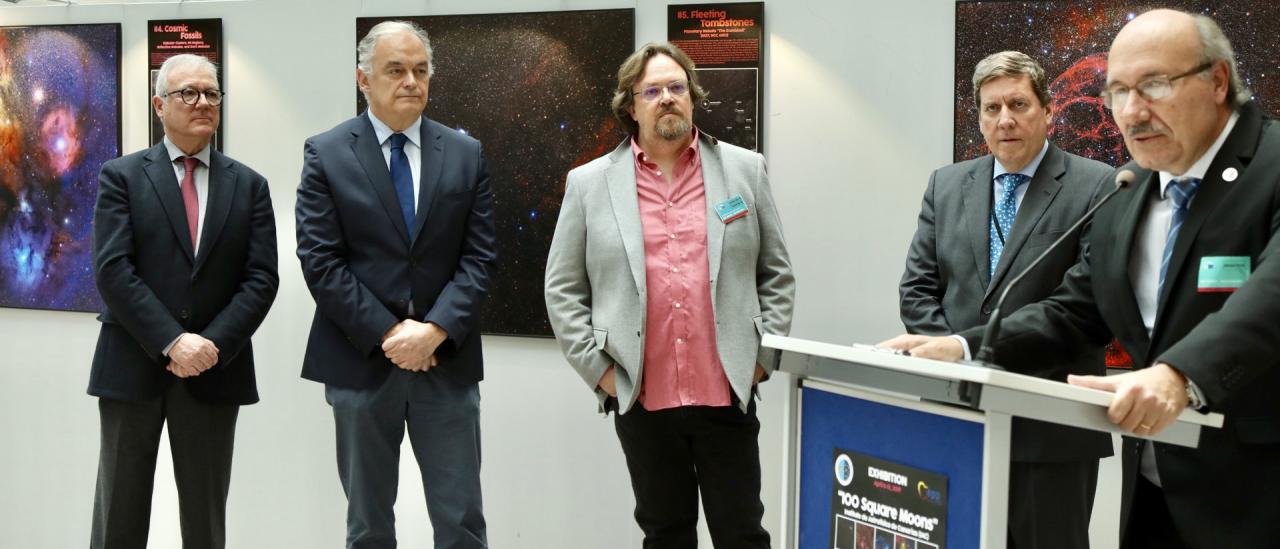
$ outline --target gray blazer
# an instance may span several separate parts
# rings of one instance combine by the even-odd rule
[[[628,411],[637,399],[642,385],[647,293],[643,241],[633,157],[629,138],[612,152],[571,171],[545,270],[545,298],[551,325],[567,360],[593,390],[609,366],[614,364],[620,414]],[[776,356],[759,346],[761,334],[788,334],[794,302],[794,281],[778,215],[769,186],[763,156],[700,133],[700,149],[707,207],[707,247],[718,353],[728,381],[744,413],[751,399],[753,370],[758,362],[769,373],[776,367]],[[726,225],[721,222],[713,206],[739,194],[747,204],[749,214]],[[607,395],[595,390],[602,404]]]
[[[1071,154],[1051,145],[1028,186],[994,275],[989,272],[989,230],[993,190],[994,158],[989,155],[943,167],[932,174],[922,204],[917,231],[910,247],[900,287],[900,316],[908,333],[934,335],[953,334],[986,323],[1004,287],[1084,214],[1100,193],[1109,190],[1110,166]],[[1039,462],[1096,458],[1111,454],[1110,435],[1015,418],[1011,453],[1013,460]],[[1076,239],[1058,248],[1011,292],[1001,312],[1004,317],[1027,304],[1049,297],[1085,248],[1085,239]],[[1101,347],[1085,346],[1065,355],[1047,356],[1033,365],[1010,370],[1063,382],[1068,374],[1104,375],[1105,366]],[[1003,366],[1007,363],[998,353],[994,360]]]

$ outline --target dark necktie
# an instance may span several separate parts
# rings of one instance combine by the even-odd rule
[[[199,203],[198,195],[195,184],[194,171],[200,163],[200,159],[193,157],[180,157],[184,164],[185,173],[181,185],[181,190],[193,253],[196,251],[198,243]]]
[[[390,164],[390,174],[393,181],[406,227],[411,239],[415,228],[415,209],[412,172],[404,147],[408,137],[401,133],[395,133],[390,136],[391,155]]]
[[[1160,268],[1160,273],[1157,291],[1157,300],[1162,294],[1170,261],[1179,231],[1189,209],[1189,207],[1202,181],[1196,178],[1186,178],[1171,181],[1166,190],[1167,197],[1173,200],[1173,213]]]
[[[1007,239],[1016,217],[1017,207],[1016,192],[1018,187],[1030,180],[1029,176],[1016,173],[1006,173],[998,177],[1003,187],[1003,191],[999,199],[995,204],[989,230],[990,254],[990,274],[994,275]]]

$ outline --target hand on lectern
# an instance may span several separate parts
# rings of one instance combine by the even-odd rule
[[[949,336],[928,336],[904,334],[877,344],[878,347],[886,347],[906,351],[913,357],[931,359],[952,362],[956,362],[964,359],[964,349],[961,343],[956,338]]]
[[[1126,431],[1143,436],[1156,435],[1172,424],[1188,404],[1186,377],[1169,365],[1157,362],[1154,366],[1126,373],[1108,376],[1068,376],[1068,384],[1111,392],[1115,394],[1108,411],[1109,419]]]

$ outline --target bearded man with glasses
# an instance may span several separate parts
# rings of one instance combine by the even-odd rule
[[[546,268],[545,296],[551,324],[568,361],[599,398],[601,412],[616,411],[615,426],[628,466],[636,500],[635,517],[645,534],[645,548],[696,548],[699,493],[713,542],[717,547],[768,548],[771,540],[762,525],[756,387],[776,366],[776,354],[759,346],[762,333],[788,334],[793,307],[794,280],[762,155],[720,141],[693,126],[693,109],[705,96],[688,55],[668,43],[648,43],[621,65],[611,107],[632,136],[610,153],[570,172]]]
[[[1271,547],[1280,539],[1280,427],[1280,321],[1280,238],[1280,127],[1263,113],[1242,83],[1230,43],[1212,18],[1170,10],[1154,10],[1136,17],[1119,32],[1111,47],[1104,97],[1135,161],[1121,168],[1135,173],[1134,186],[1098,210],[1089,235],[1090,249],[1049,299],[1023,308],[1006,319],[994,350],[1000,363],[1032,363],[1068,350],[1117,338],[1134,359],[1135,371],[1113,376],[1071,376],[1069,383],[1115,393],[1107,415],[1129,436],[1124,438],[1121,548],[1163,548]],[[1198,448],[1188,449],[1146,440],[1168,428],[1185,408],[1223,413],[1223,428],[1201,430]],[[956,339],[906,336],[887,342],[916,356],[956,360],[963,353]],[[973,346],[981,339],[981,327],[960,333]]]

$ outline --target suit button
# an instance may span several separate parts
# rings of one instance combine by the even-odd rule
[[[990,308],[986,308],[984,307],[981,311],[983,315],[988,316],[993,312]]]
[[[180,319],[185,320],[189,319],[189,313],[186,309],[179,311],[179,315]]]

